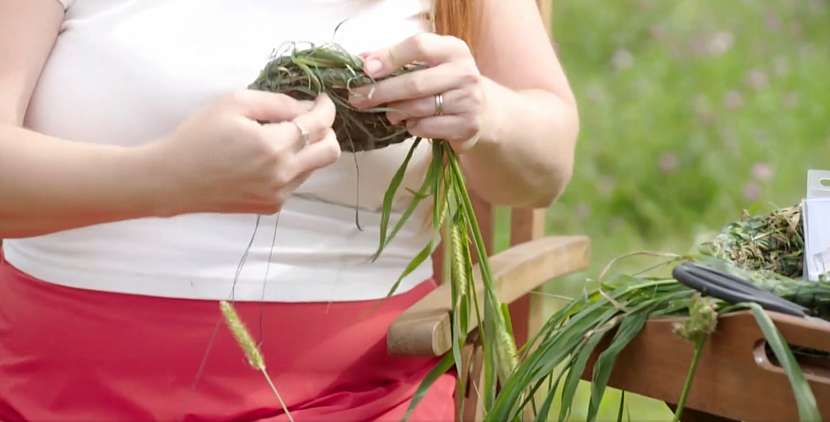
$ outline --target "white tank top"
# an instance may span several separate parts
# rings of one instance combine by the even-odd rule
[[[289,41],[337,42],[355,53],[380,48],[429,29],[431,0],[76,0],[68,7],[62,29],[36,88],[25,121],[28,128],[72,141],[102,144],[135,145],[153,140],[166,133],[202,105],[230,91],[245,87],[257,77],[275,47]],[[271,248],[276,215],[264,216],[234,291],[237,300],[300,301],[346,301],[384,297],[413,256],[431,239],[423,208],[376,262],[368,262],[378,244],[378,225],[383,193],[410,145],[410,141],[376,151],[359,153],[359,216],[363,232],[355,226],[356,173],[353,154],[344,153],[337,163],[313,174],[284,205],[276,232],[275,248]],[[145,218],[92,226],[29,238],[4,240],[5,259],[22,270],[45,281],[80,288],[167,297],[209,299],[229,298],[238,264],[254,231],[256,215],[192,214],[166,218]],[[424,142],[417,150],[394,208],[400,212],[410,197],[404,187],[417,188],[429,158],[429,145]],[[397,292],[404,292],[431,275],[431,264],[428,260],[403,281]]]

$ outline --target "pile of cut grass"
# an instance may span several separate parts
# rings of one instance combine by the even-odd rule
[[[800,206],[777,209],[765,215],[751,216],[746,211],[741,219],[726,226],[713,240],[702,245],[702,252],[708,255],[729,261],[749,270],[767,270],[788,277],[801,277],[803,270],[804,241]]]

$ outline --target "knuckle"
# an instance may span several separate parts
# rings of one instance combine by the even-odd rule
[[[266,166],[271,167],[278,165],[282,161],[283,153],[279,150],[275,148],[264,148],[260,155],[263,157],[264,162]]]
[[[320,133],[326,128],[330,127],[334,117],[333,114],[325,112],[319,112],[315,113],[312,113],[303,118],[297,120],[297,123],[302,126],[304,130],[308,131],[310,134],[319,136]]]
[[[454,36],[446,35],[444,37],[447,44],[451,46],[455,49],[461,51],[470,51],[469,46],[463,39]]]
[[[470,71],[466,71],[462,73],[461,79],[463,83],[468,86],[478,85],[481,81],[481,77],[478,72]]]
[[[471,85],[474,84],[479,84],[481,81],[481,75],[476,65],[473,61],[466,61],[460,65],[460,74],[463,82]]]
[[[283,151],[272,143],[267,133],[260,131],[253,136],[254,142],[254,152],[259,156],[261,156],[267,161],[265,162],[272,165],[282,160],[283,156]]]
[[[479,110],[483,106],[484,102],[484,96],[481,90],[475,90],[471,92],[467,99],[469,102],[472,109]]]
[[[327,96],[320,101],[322,105],[319,109],[318,117],[322,125],[327,126],[331,125],[335,118],[336,114],[336,108],[334,102]]]
[[[462,78],[467,85],[477,85],[481,83],[481,74],[475,69],[464,72]]]
[[[415,35],[411,39],[411,44],[410,46],[415,53],[419,55],[422,55],[428,52],[428,46],[435,35],[431,33],[423,33]]]
[[[331,162],[335,162],[340,158],[341,154],[341,149],[339,145],[335,141],[329,149],[330,151],[330,160]]]
[[[416,95],[424,95],[424,91],[425,89],[423,81],[413,73],[411,78],[407,81],[407,89],[411,92]]]
[[[272,179],[272,184],[273,188],[279,192],[282,188],[290,183],[293,178],[291,172],[284,168],[281,168],[274,172]]]
[[[339,144],[333,131],[327,135],[327,141],[328,139],[326,151],[328,155],[330,162],[337,161],[341,155],[342,152]]]
[[[422,118],[416,120],[408,121],[407,128],[410,134],[417,136],[423,136],[423,129],[424,127]]]
[[[479,132],[481,128],[481,119],[476,117],[468,119],[466,124],[465,124],[462,132],[464,138],[471,138]]]

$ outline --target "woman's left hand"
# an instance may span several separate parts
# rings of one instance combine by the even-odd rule
[[[457,152],[462,152],[472,147],[477,141],[484,125],[486,108],[482,77],[468,45],[461,39],[429,33],[413,36],[391,47],[361,55],[364,61],[364,72],[376,79],[382,78],[407,64],[416,63],[426,64],[426,68],[364,86],[353,90],[350,101],[355,106],[362,109],[383,106],[393,109],[386,114],[391,123],[396,124],[405,121],[408,130],[415,136],[449,141]]]

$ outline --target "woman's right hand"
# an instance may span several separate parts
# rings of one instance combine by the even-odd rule
[[[207,212],[272,214],[279,211],[290,194],[315,170],[333,163],[339,158],[340,148],[331,126],[335,115],[335,106],[327,96],[319,96],[314,102],[298,101],[284,95],[252,90],[244,90],[227,96],[199,111],[183,122],[173,133],[157,142],[148,145],[145,150],[151,170],[162,175],[161,181],[166,184],[161,215],[175,215],[184,213]],[[303,139],[301,129],[307,132],[307,144]]]

